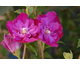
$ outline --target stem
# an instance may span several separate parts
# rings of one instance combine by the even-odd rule
[[[33,12],[36,16],[37,19],[37,6],[33,6]]]
[[[40,58],[42,55],[42,59],[44,59],[44,57],[42,45],[40,40],[38,40],[38,44],[39,56]],[[37,6],[34,6],[34,10],[36,11],[34,13],[36,16],[37,19]]]
[[[38,45],[39,53],[39,57],[43,57],[41,58],[44,59],[44,56],[42,47],[41,40],[38,40]]]
[[[45,44],[46,43],[42,42],[43,50],[44,53]]]
[[[79,60],[80,58],[80,54],[78,58]]]
[[[25,44],[24,47],[23,55],[22,59],[24,59],[25,58],[26,46]]]

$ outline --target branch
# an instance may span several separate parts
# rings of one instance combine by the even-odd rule
[[[39,53],[39,57],[43,56],[42,57],[43,60],[44,58],[44,56],[42,47],[41,40],[38,40],[38,45]]]
[[[26,46],[25,44],[24,47],[23,55],[22,59],[24,59],[25,58]]]

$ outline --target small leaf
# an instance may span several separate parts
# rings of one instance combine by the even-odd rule
[[[63,52],[63,55],[65,59],[73,59],[73,55],[71,50],[70,49],[70,53]]]
[[[29,7],[28,12],[30,15],[33,11],[33,7]]]
[[[26,47],[28,48],[33,52],[36,54],[37,57],[37,52],[33,46],[29,45]]]
[[[14,55],[20,59],[20,49],[16,49],[15,52],[15,53],[12,54]]]
[[[52,47],[48,45],[48,46],[45,47],[45,49],[50,48],[48,47]]]
[[[78,42],[77,48],[80,47],[80,38]]]
[[[7,10],[11,7],[9,6],[4,6],[0,7],[0,15],[1,15],[7,12]]]
[[[52,59],[51,55],[47,52],[44,53],[44,58],[48,58]]]
[[[65,45],[65,43],[61,41],[56,42],[59,43],[61,43]]]
[[[25,13],[24,9],[19,9],[15,11],[15,12],[19,14],[23,12],[24,13]]]
[[[26,12],[29,16],[33,11],[33,7],[31,6],[27,6],[26,8]]]

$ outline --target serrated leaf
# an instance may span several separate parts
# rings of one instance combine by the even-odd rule
[[[70,53],[63,52],[63,55],[65,59],[73,59],[73,54],[71,50],[70,49]]]
[[[19,9],[15,11],[15,12],[19,14],[23,12],[24,13],[25,13],[24,9]]]
[[[0,7],[0,15],[1,15],[7,12],[7,10],[11,7],[9,6],[4,6]]]
[[[33,46],[29,45],[26,47],[28,48],[33,52],[36,54],[37,57],[37,52]]]
[[[77,48],[80,47],[80,38],[78,42]]]
[[[65,45],[65,43],[61,41],[56,42],[59,43],[61,43]]]
[[[20,49],[16,49],[15,52],[15,53],[12,54],[14,55],[20,59]]]
[[[44,53],[44,58],[48,58],[52,59],[51,55],[47,52]]]

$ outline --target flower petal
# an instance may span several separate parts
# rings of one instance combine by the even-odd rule
[[[25,23],[25,22],[28,17],[29,16],[25,13],[20,13],[22,14],[18,15],[16,19],[19,20],[21,20],[21,22]]]

